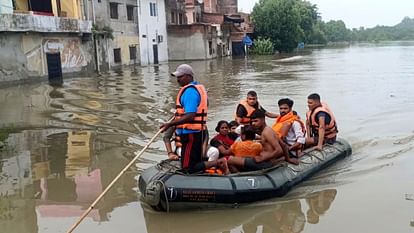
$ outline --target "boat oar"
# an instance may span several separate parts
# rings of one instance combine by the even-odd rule
[[[118,180],[135,162],[145,151],[162,131],[164,129],[160,129],[150,140],[144,147],[125,167],[112,181],[105,189],[95,200],[72,227],[67,231],[67,233],[71,233],[83,220],[92,210],[99,201],[109,190]],[[170,121],[175,118],[173,117],[168,121]]]

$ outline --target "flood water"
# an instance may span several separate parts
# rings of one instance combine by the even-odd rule
[[[198,80],[208,88],[210,101],[208,126],[213,129],[217,121],[223,119],[230,120],[239,100],[244,98],[249,88],[258,91],[260,103],[269,111],[277,111],[277,99],[288,96],[295,100],[295,108],[304,118],[307,95],[316,91],[328,103],[336,115],[341,137],[347,139],[353,147],[353,155],[324,170],[295,188],[284,197],[233,209],[170,213],[158,213],[148,209],[138,201],[137,178],[142,170],[166,157],[161,137],[146,151],[136,165],[125,174],[78,227],[75,232],[148,232],[152,233],[195,232],[308,232],[362,232],[414,232],[414,123],[414,42],[361,44],[347,47],[316,49],[303,52],[300,59],[281,63],[274,57],[191,62]],[[131,68],[97,77],[64,80],[63,86],[51,86],[46,83],[16,86],[0,89],[0,138],[6,142],[0,153],[0,233],[66,232],[90,204],[157,131],[160,123],[170,118],[179,84],[168,75],[179,63],[171,63],[158,66]]]

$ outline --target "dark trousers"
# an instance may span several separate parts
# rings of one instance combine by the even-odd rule
[[[200,132],[180,135],[181,139],[182,146],[181,155],[181,160],[182,170],[187,173],[193,173],[204,170],[205,166],[203,160],[202,147],[203,141],[207,136],[204,131]]]

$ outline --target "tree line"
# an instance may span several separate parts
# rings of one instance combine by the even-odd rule
[[[414,40],[414,20],[406,16],[399,25],[391,26],[378,26],[368,29],[362,27],[357,29],[348,29],[342,20],[332,20],[328,22],[322,21],[317,5],[307,1],[301,0],[260,0],[254,7],[252,13],[252,19],[255,25],[255,30],[254,37],[259,37],[262,39],[269,39],[273,44],[274,49],[280,52],[288,52],[297,47],[298,43],[303,42],[306,44],[326,44],[330,42],[371,41],[400,40]]]

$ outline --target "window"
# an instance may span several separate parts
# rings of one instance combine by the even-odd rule
[[[134,46],[129,46],[129,50],[130,60],[134,60],[136,59],[136,55],[137,51],[135,44]]]
[[[163,42],[163,36],[162,35],[158,35],[157,38],[158,41],[156,42],[160,43]]]
[[[130,21],[134,21],[134,6],[131,5],[127,5],[127,20]]]
[[[209,51],[209,55],[212,55],[213,52],[212,47],[212,41],[209,41],[208,43]]]
[[[178,22],[179,20],[178,24],[182,25],[183,23],[183,15],[184,14],[180,13],[179,13],[178,17],[179,15],[179,19]]]
[[[113,19],[118,19],[118,4],[116,3],[109,3],[110,5],[110,18]]]
[[[175,12],[172,11],[171,14],[171,23],[174,24],[176,23],[176,16]]]
[[[114,62],[116,63],[120,63],[121,61],[121,49],[119,48],[117,48],[113,50],[114,54]]]
[[[150,3],[150,16],[157,16],[157,7],[156,3]]]

